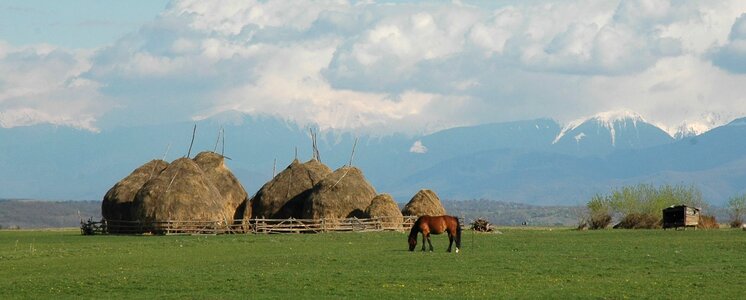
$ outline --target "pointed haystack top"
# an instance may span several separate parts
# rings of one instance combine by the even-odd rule
[[[245,201],[248,195],[244,188],[231,171],[225,164],[224,156],[220,154],[208,151],[205,151],[198,154],[193,160],[203,171],[207,179],[213,183],[220,193],[223,199],[222,203],[225,213],[231,216],[231,219],[243,219],[243,209],[238,212],[238,207]]]
[[[303,210],[303,218],[308,219],[331,218],[344,218],[353,217],[364,218],[368,216],[365,213],[366,208],[370,205],[371,201],[376,195],[376,191],[365,178],[361,170],[355,167],[345,166],[335,171],[327,176],[313,187],[308,198],[305,199]]]
[[[220,200],[221,196],[218,190],[195,162],[188,158],[181,158],[174,161],[160,174],[147,182],[137,194],[134,201],[135,215],[140,220],[145,222],[174,220],[183,221],[223,221],[230,220],[232,216],[226,214]]]
[[[102,216],[108,220],[113,220],[132,221],[132,203],[138,190],[150,179],[161,173],[170,164],[162,160],[151,160],[151,161],[137,168],[130,174],[115,184],[105,195],[102,202]]]
[[[252,200],[251,213],[254,217],[277,218],[283,219],[291,217],[298,218],[302,218],[303,206],[303,202],[313,186],[319,182],[325,177],[332,172],[327,166],[315,159],[310,160],[305,163],[300,163],[296,158],[289,166],[264,185],[256,194]]]
[[[403,216],[417,216],[430,215],[432,216],[445,215],[446,211],[443,207],[439,198],[434,192],[428,189],[422,189],[408,202],[402,211]]]

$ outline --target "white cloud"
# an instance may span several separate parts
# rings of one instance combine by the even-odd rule
[[[14,48],[0,43],[0,95],[0,127],[9,127],[24,126],[45,123],[68,126],[94,131],[98,130],[95,123],[96,117],[106,110],[106,99],[98,93],[99,83],[78,77],[90,68],[89,51],[71,51],[48,45]]]
[[[745,2],[733,1],[511,1],[503,3],[394,2],[298,1],[175,1],[154,20],[111,45],[94,51],[61,49],[46,44],[23,50],[0,43],[0,111],[4,126],[45,122],[94,129],[99,123],[158,122],[204,118],[227,111],[274,115],[303,123],[316,122],[323,128],[373,132],[423,132],[459,125],[542,117],[570,120],[602,111],[631,109],[668,128],[679,128],[682,123],[718,125],[746,113],[741,63],[746,55]],[[719,115],[718,121],[706,121],[707,115]]]
[[[427,153],[428,149],[426,146],[424,146],[420,140],[416,140],[418,141],[415,141],[411,147],[410,146],[409,152],[412,153],[422,154]]]

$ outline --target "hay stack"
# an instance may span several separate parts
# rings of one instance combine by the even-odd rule
[[[303,214],[303,218],[308,219],[333,218],[348,218],[353,217],[362,218],[366,218],[365,210],[371,204],[371,200],[376,196],[376,191],[365,178],[362,172],[357,167],[345,166],[335,171],[327,176],[313,187],[309,196],[304,200]]]
[[[135,216],[140,220],[146,222],[153,222],[173,220],[184,221],[215,221],[223,224],[233,216],[225,213],[224,207],[221,202],[221,194],[197,164],[189,158],[181,158],[174,161],[156,177],[148,181],[138,192],[135,198],[134,205]],[[156,227],[151,229],[158,232],[160,228]]]
[[[426,189],[422,189],[408,202],[402,211],[403,216],[417,216],[430,215],[432,216],[445,215],[446,211],[443,207],[439,198],[432,190]]]
[[[365,213],[372,218],[382,218],[382,225],[387,228],[400,228],[402,225],[403,217],[398,205],[394,200],[390,194],[380,194],[373,198],[370,205],[366,208]]]
[[[224,156],[210,151],[206,151],[198,154],[193,160],[203,171],[207,179],[213,183],[220,193],[223,199],[222,203],[226,214],[231,216],[233,220],[239,220],[244,218],[244,207],[240,207],[242,203],[246,200],[248,195],[244,188],[231,171],[226,167],[225,163]]]
[[[295,218],[302,218],[304,201],[308,196],[312,188],[325,177],[332,172],[327,166],[315,159],[302,164],[296,159],[285,169],[264,185],[256,194],[252,200],[252,205],[247,207],[247,212],[256,218],[266,218],[283,219],[292,217]]]
[[[133,221],[132,210],[132,204],[137,193],[147,181],[161,173],[169,164],[162,160],[151,160],[151,161],[137,168],[130,174],[115,184],[106,194],[103,199],[101,209],[104,219],[112,221]],[[119,233],[118,227],[116,228],[108,228],[111,233]]]

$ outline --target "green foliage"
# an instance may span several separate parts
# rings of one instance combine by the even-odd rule
[[[701,192],[695,186],[673,185],[663,185],[658,187],[648,184],[639,184],[634,186],[627,186],[614,190],[608,196],[598,195],[594,196],[587,204],[592,218],[594,215],[594,211],[601,212],[606,211],[611,215],[617,215],[622,222],[622,228],[656,228],[661,218],[661,213],[664,208],[674,205],[685,205],[694,207],[707,208],[707,203],[703,200]],[[638,224],[632,224],[635,222],[641,222]]]
[[[571,299],[583,298],[604,299],[643,299],[682,295],[695,299],[737,299],[742,297],[743,271],[746,267],[742,252],[746,237],[740,230],[636,231],[592,231],[519,229],[499,228],[504,234],[482,234],[465,231],[462,253],[446,253],[447,238],[442,235],[431,237],[436,251],[432,253],[406,251],[406,234],[393,232],[285,235],[157,236],[80,236],[78,231],[1,231],[0,237],[0,299],[89,299],[94,298],[117,299],[283,299],[373,298],[384,299],[420,298]]]
[[[743,218],[746,213],[746,194],[737,196],[731,197],[728,202],[728,208],[731,220],[730,221],[731,227],[740,227],[743,223]]]
[[[611,206],[610,198],[597,194],[588,202],[587,207],[590,215],[587,223],[590,229],[603,229],[609,226],[612,220],[611,213],[612,213]]]

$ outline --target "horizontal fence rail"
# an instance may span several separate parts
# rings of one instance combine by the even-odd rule
[[[417,218],[413,216],[400,217],[348,218],[297,219],[293,218],[285,219],[257,219],[209,221],[181,221],[177,220],[157,221],[134,221],[108,220],[94,221],[90,219],[85,222],[81,220],[81,234],[85,235],[104,234],[156,234],[163,235],[186,234],[213,234],[246,233],[262,234],[285,233],[312,233],[352,231],[356,232],[379,231],[409,231]]]

